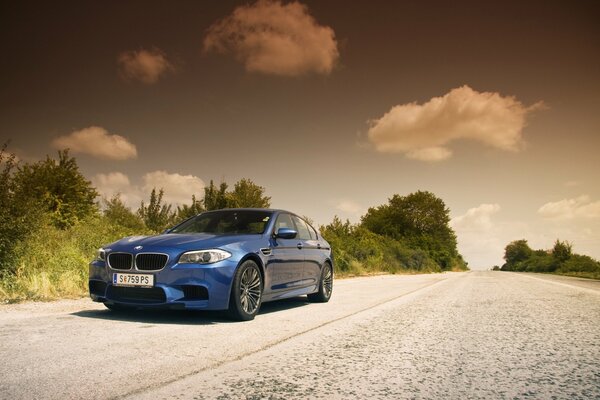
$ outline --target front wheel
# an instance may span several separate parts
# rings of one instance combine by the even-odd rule
[[[319,290],[315,293],[307,295],[309,301],[314,302],[322,302],[320,303],[328,302],[331,297],[333,288],[333,267],[328,263],[324,263],[321,273],[321,279],[319,285]]]
[[[254,319],[261,305],[262,293],[262,276],[258,266],[253,260],[247,260],[237,269],[233,281],[229,307],[229,313],[232,318],[238,320],[245,321]]]

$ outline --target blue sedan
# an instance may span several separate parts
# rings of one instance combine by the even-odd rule
[[[189,219],[160,235],[125,238],[98,249],[96,259],[89,264],[89,289],[92,300],[104,303],[110,310],[122,310],[142,307],[209,310],[227,310],[235,320],[252,320],[263,302],[304,295],[313,302],[327,302],[331,297],[333,286],[333,260],[330,246],[310,224],[302,218],[288,211],[265,209],[226,209],[206,212]]]

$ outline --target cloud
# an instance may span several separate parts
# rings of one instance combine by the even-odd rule
[[[581,218],[585,219],[600,218],[600,201],[592,201],[590,197],[586,195],[583,195],[576,198],[569,199],[565,199],[555,202],[549,202],[541,206],[538,210],[538,212],[542,217],[550,219],[568,219]]]
[[[205,183],[198,177],[191,175],[183,175],[159,170],[147,173],[142,178],[140,184],[132,184],[128,176],[121,172],[100,173],[95,175],[91,180],[94,185],[102,197],[109,199],[118,194],[123,202],[130,208],[135,209],[139,207],[141,200],[148,201],[152,189],[156,188],[157,192],[161,187],[164,191],[163,201],[168,204],[178,205],[191,203],[192,194],[199,198],[203,197]]]
[[[212,25],[208,30],[204,42],[204,51],[215,51],[226,54],[231,52],[237,60],[245,65],[247,71],[286,76],[296,76],[311,72],[322,74],[330,74],[339,57],[335,33],[330,27],[321,25],[308,13],[308,7],[298,2],[283,4],[279,1],[260,0],[252,5],[243,5],[238,7],[228,16]]]
[[[97,190],[103,198],[110,199],[116,195],[120,195],[121,200],[130,207],[135,208],[138,206],[142,198],[139,189],[132,186],[128,177],[128,176],[120,172],[112,172],[106,174],[102,173],[96,174],[91,180]]]
[[[479,269],[483,268],[488,269],[495,264],[502,264],[503,251],[504,247],[510,240],[511,235],[506,232],[515,230],[506,224],[501,224],[494,222],[493,218],[501,209],[500,205],[496,204],[482,204],[478,206],[470,209],[463,215],[452,218],[450,224],[457,236],[458,247],[459,251],[465,258],[471,269]]]
[[[159,78],[166,73],[174,70],[173,65],[169,62],[164,53],[160,49],[154,48],[150,50],[143,49],[136,51],[127,51],[120,53],[117,59],[120,75],[124,80],[131,81],[137,81],[149,85],[158,82]]]
[[[53,147],[60,149],[69,148],[72,152],[87,154],[100,158],[116,160],[123,160],[137,157],[137,151],[136,146],[123,137],[118,135],[108,133],[103,127],[91,126],[54,139],[52,143]]]
[[[456,217],[451,220],[451,225],[453,228],[462,232],[481,232],[490,230],[493,226],[491,218],[492,216],[500,211],[501,207],[497,204],[482,204],[477,207],[469,209],[466,214]]]
[[[147,197],[153,188],[164,190],[164,200],[166,203],[181,204],[187,204],[191,202],[192,194],[199,198],[203,196],[205,184],[200,178],[192,175],[181,175],[177,173],[169,173],[165,171],[154,171],[144,175],[142,189]]]
[[[347,214],[356,215],[360,215],[363,210],[363,207],[357,203],[351,200],[342,200],[336,204],[335,207],[338,210],[343,212]]]
[[[453,141],[461,139],[474,140],[505,151],[519,151],[524,145],[522,131],[526,124],[527,114],[544,107],[542,102],[526,107],[513,96],[504,97],[495,92],[478,92],[465,85],[454,89],[442,97],[435,97],[421,105],[414,102],[395,106],[380,118],[372,121],[368,134],[369,140],[379,152],[394,153],[404,153],[409,158],[432,162],[445,160],[451,157],[452,152],[445,146]]]

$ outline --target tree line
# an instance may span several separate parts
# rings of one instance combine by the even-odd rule
[[[174,206],[165,202],[163,188],[153,188],[147,200],[142,201],[137,209],[133,210],[124,203],[119,195],[97,201],[99,195],[95,187],[81,174],[75,158],[70,155],[68,150],[59,151],[57,158],[48,157],[35,163],[17,162],[5,144],[0,151],[0,299],[49,298],[67,295],[75,296],[85,294],[87,282],[87,264],[97,248],[125,236],[159,233],[183,220],[204,211],[226,208],[246,207],[269,208],[271,198],[265,194],[265,188],[246,178],[240,180],[231,187],[224,181],[217,185],[212,179],[200,199],[193,195],[189,204]],[[455,234],[449,226],[449,211],[442,200],[431,193],[419,191],[406,196],[394,195],[387,204],[369,209],[358,224],[343,222],[336,216],[330,224],[319,227],[324,237],[333,245],[337,273],[345,274],[411,271],[430,272],[455,269],[466,269],[466,264],[457,250]]]
[[[600,278],[600,263],[589,256],[577,254],[573,252],[573,244],[567,241],[556,240],[552,249],[545,250],[543,249],[534,250],[528,244],[527,240],[521,239],[509,243],[505,248],[504,258],[506,262],[500,267],[494,267],[494,269],[507,271],[553,273],[592,278]]]

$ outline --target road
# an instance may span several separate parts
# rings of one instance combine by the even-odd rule
[[[478,271],[466,273],[359,278],[336,281],[332,300],[326,304],[310,304],[301,299],[265,304],[254,322],[232,323],[218,313],[166,312],[140,312],[117,315],[86,299],[0,306],[0,399],[104,399],[108,398],[147,399],[239,399],[458,398],[575,398],[600,398],[600,282],[544,275]]]

